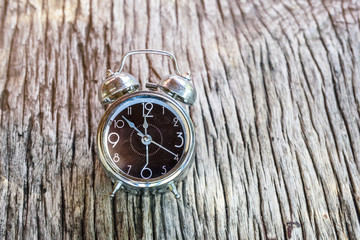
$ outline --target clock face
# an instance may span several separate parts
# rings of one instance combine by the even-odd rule
[[[161,99],[145,95],[145,96],[134,98],[120,104],[112,113],[108,119],[104,132],[105,147],[113,164],[126,175],[142,180],[151,179],[169,175],[181,162],[183,157],[185,147],[188,143],[187,134],[184,127],[184,117],[170,105]]]

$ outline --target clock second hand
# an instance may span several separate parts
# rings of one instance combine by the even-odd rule
[[[152,140],[151,139],[151,143],[152,143],[156,145],[166,151],[175,156],[176,156],[178,155],[174,153],[169,150],[156,142]],[[142,135],[138,133],[137,135],[142,136]]]
[[[149,125],[148,124],[146,118],[146,116],[144,116],[144,121],[143,126],[145,133],[146,136],[147,134],[147,129]]]
[[[146,163],[145,168],[149,163],[149,158],[148,149],[148,145],[144,145],[146,146]]]

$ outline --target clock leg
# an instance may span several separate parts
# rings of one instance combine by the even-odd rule
[[[174,183],[172,182],[168,187],[172,192],[177,200],[178,199],[182,196],[178,193],[178,192],[176,187]]]
[[[113,190],[110,195],[111,198],[113,198],[118,190],[119,190],[122,184],[121,182],[116,182]]]

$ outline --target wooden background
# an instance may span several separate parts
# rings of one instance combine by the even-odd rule
[[[198,1],[168,0],[140,1],[34,0],[22,1],[0,0],[0,130],[0,239],[239,239],[360,239],[360,36],[359,31],[360,3],[355,1],[290,1],[252,0],[246,1],[218,0]],[[194,168],[179,186],[182,198],[176,201],[171,193],[153,196],[136,196],[120,192],[113,201],[107,196],[113,187],[102,170],[96,155],[95,138],[98,123],[104,111],[97,99],[97,92],[108,67],[117,70],[121,56],[125,51],[142,48],[162,49],[175,53],[183,72],[191,70],[199,99],[190,111],[196,130],[197,151]],[[125,69],[137,77],[143,86],[149,79],[153,82],[173,71],[171,62],[166,58],[157,56],[137,56],[131,58]]]

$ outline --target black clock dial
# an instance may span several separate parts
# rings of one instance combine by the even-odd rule
[[[186,143],[186,136],[181,118],[165,103],[142,99],[142,100],[126,107],[120,111],[116,111],[115,115],[108,120],[107,145],[108,151],[112,160],[122,172],[130,176],[141,179],[151,179],[166,175],[178,164],[183,154]]]

